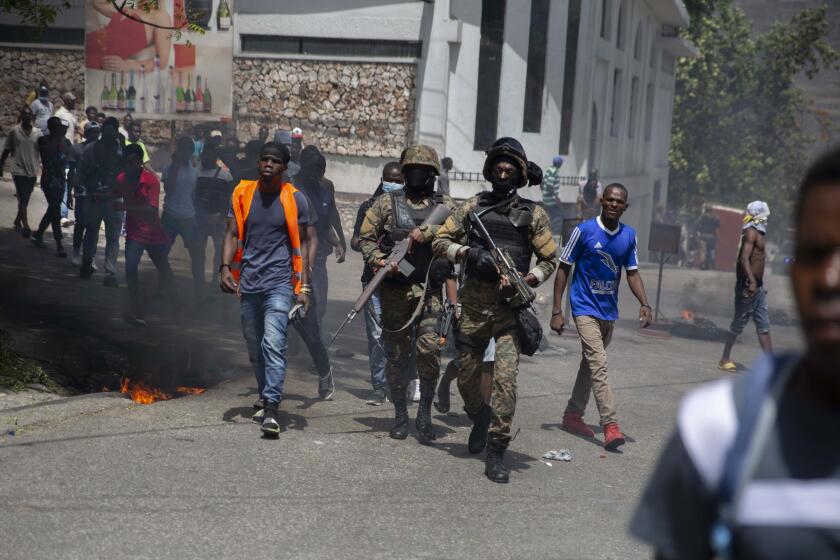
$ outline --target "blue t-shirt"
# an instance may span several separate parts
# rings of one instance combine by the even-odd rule
[[[271,291],[280,286],[292,284],[291,248],[284,210],[280,201],[279,191],[271,193],[261,193],[258,189],[254,195],[245,223],[246,233],[240,272],[240,292],[245,293],[263,293]],[[304,227],[309,221],[309,209],[305,195],[296,191],[295,197],[298,213],[298,223]],[[233,216],[232,208],[229,215]]]
[[[620,223],[616,230],[610,231],[602,224],[600,216],[582,223],[574,229],[560,256],[562,262],[575,265],[570,294],[570,301],[573,316],[593,316],[602,320],[613,321],[618,320],[618,289],[621,277],[621,267],[632,270],[638,269],[636,231],[631,227]]]

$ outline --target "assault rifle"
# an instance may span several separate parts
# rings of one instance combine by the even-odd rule
[[[387,264],[379,269],[355,302],[353,306],[341,325],[337,330],[327,346],[329,348],[343,329],[354,319],[357,314],[363,310],[367,302],[386,277],[391,267]],[[407,277],[414,271],[414,267],[406,259],[409,248],[410,238],[406,237],[395,244],[389,256],[385,259],[388,263],[397,262],[400,273]],[[449,216],[451,212],[447,206],[441,204],[436,206],[430,214],[421,225],[441,225]]]
[[[515,267],[508,251],[498,247],[488,232],[478,215],[474,212],[470,212],[468,216],[470,223],[489,249],[492,257],[501,275],[506,278],[512,289],[512,293],[508,296],[503,296],[507,303],[516,309],[531,305],[536,297],[534,290],[525,282]]]
[[[447,300],[444,304],[440,317],[440,326],[438,334],[439,335],[438,344],[441,347],[445,346],[448,334],[453,324],[456,313],[456,305]]]

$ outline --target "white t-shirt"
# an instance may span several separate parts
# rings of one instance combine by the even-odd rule
[[[54,116],[66,121],[69,125],[66,132],[66,138],[72,143],[77,143],[78,118],[70,111],[63,106],[56,110]]]

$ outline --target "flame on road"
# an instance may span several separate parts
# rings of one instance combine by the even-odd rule
[[[173,398],[172,394],[155,387],[150,387],[141,380],[134,381],[127,377],[121,379],[120,388],[120,393],[126,395],[135,402],[141,404],[149,404],[163,400],[169,400]],[[175,392],[181,395],[196,395],[204,393],[206,389],[194,387],[179,386],[175,388]]]
[[[687,308],[682,310],[681,315],[683,319],[684,320],[688,322],[693,322],[695,318],[695,312]]]

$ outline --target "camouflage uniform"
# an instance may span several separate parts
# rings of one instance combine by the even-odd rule
[[[386,354],[386,376],[392,395],[405,393],[407,386],[412,340],[416,338],[416,362],[422,395],[433,395],[436,385],[440,367],[440,353],[438,345],[437,325],[443,305],[440,288],[426,292],[426,299],[420,318],[414,325],[399,332],[394,332],[405,324],[411,317],[424,293],[423,285],[419,282],[410,283],[400,278],[385,280],[380,288],[382,311],[383,338]],[[379,259],[387,259],[388,255],[381,247],[380,239],[394,228],[391,193],[386,193],[379,196],[366,214],[359,231],[359,243],[365,262],[377,267]],[[430,197],[418,201],[406,196],[406,202],[409,208],[419,210],[430,207],[435,201]],[[431,241],[439,226],[421,226],[427,244]],[[452,210],[457,207],[449,196],[443,196],[442,202]]]
[[[467,273],[460,293],[461,313],[457,346],[460,369],[458,373],[458,388],[464,402],[466,411],[472,418],[477,415],[483,404],[480,387],[484,351],[491,337],[496,340],[495,364],[491,402],[491,424],[488,436],[506,446],[510,439],[510,431],[516,405],[516,386],[520,349],[514,310],[500,298],[498,282],[489,282]],[[537,263],[530,271],[541,282],[550,278],[557,266],[557,247],[551,232],[549,217],[543,208],[537,205],[533,209],[527,235],[531,250],[536,255]],[[454,261],[460,248],[469,245],[469,225],[468,214],[478,206],[480,197],[473,197],[462,204],[439,229],[433,242],[434,255]],[[498,212],[503,214],[522,199],[516,196]]]

